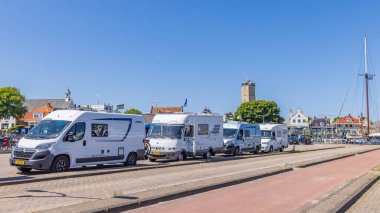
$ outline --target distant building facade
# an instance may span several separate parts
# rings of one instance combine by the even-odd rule
[[[291,134],[298,135],[306,134],[310,134],[310,128],[308,118],[309,120],[308,115],[307,117],[299,107],[295,113],[292,113],[292,110],[290,110],[287,123],[289,129],[289,133]]]
[[[314,118],[311,123],[310,125],[311,135],[315,137],[315,136],[329,139],[334,138],[335,134],[335,125],[331,124],[330,119],[324,118]]]
[[[242,94],[241,101],[243,103],[250,102],[254,100],[256,100],[255,91],[255,83],[254,83],[249,80],[247,80],[247,81],[241,84],[241,96]]]
[[[342,118],[338,118],[336,122],[336,128],[337,134],[341,137],[361,136],[363,132],[363,124],[360,118],[356,118],[350,115],[347,115]]]
[[[7,116],[5,117],[0,119],[0,136],[2,136],[6,135],[8,129],[15,126],[17,123],[17,119],[11,116]]]

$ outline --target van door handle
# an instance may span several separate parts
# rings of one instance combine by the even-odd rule
[[[86,146],[86,140],[83,141],[83,146]]]

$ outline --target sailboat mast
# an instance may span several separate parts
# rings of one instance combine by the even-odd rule
[[[369,103],[368,86],[369,75],[368,73],[367,56],[367,39],[366,34],[364,38],[365,59],[365,74],[366,92],[366,102],[367,120],[367,136],[369,136],[370,132],[370,120]]]

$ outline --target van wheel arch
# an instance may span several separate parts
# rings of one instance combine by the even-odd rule
[[[67,158],[68,162],[68,168],[67,168],[68,170],[71,166],[71,159],[69,154],[60,154],[56,156],[55,156],[52,162],[50,168],[52,169],[49,169],[53,172],[56,172],[54,168],[52,168],[56,165],[54,165],[56,161],[56,159],[60,158],[58,157],[63,157]]]
[[[128,155],[124,164],[126,166],[132,166],[136,165],[137,160],[137,156],[138,156],[136,152],[130,152]]]

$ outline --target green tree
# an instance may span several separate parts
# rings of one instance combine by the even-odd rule
[[[277,104],[273,101],[259,100],[254,100],[254,101],[241,104],[238,108],[234,116],[234,120],[239,121],[254,123],[262,123],[263,121],[263,116],[266,123],[270,122],[277,123],[283,123],[284,119],[280,116],[280,109]]]
[[[22,118],[27,111],[27,110],[23,105],[25,98],[20,92],[19,89],[12,87],[2,87],[4,88],[0,88],[0,118],[6,117],[7,116],[11,116],[17,118]]]
[[[136,109],[132,108],[130,109],[128,109],[123,113],[128,114],[142,114],[142,112]]]

